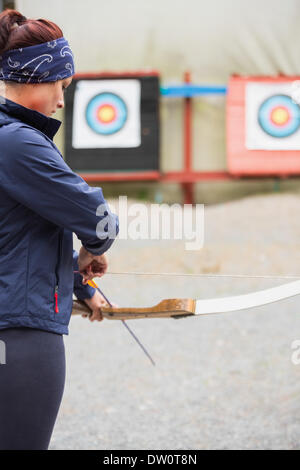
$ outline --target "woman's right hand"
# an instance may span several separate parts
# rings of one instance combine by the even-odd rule
[[[87,282],[95,277],[102,277],[107,270],[108,266],[108,262],[105,254],[99,255],[94,255],[86,250],[84,247],[81,247],[79,253],[78,259],[78,263],[79,271],[83,278],[82,283],[87,285]]]

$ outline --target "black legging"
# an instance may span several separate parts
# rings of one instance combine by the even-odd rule
[[[48,448],[53,429],[62,398],[65,381],[65,349],[62,335],[40,330],[28,328],[11,328],[0,330],[0,340],[4,341],[6,352],[6,364],[3,364],[3,347],[0,358],[0,450],[44,450]]]

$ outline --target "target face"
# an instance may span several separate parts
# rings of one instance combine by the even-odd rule
[[[246,148],[250,149],[275,150],[300,150],[300,106],[291,98],[292,90],[291,82],[282,82],[277,84],[267,83],[248,83],[246,86]]]
[[[126,123],[128,112],[126,104],[121,97],[113,93],[100,93],[91,99],[88,104],[86,110],[86,121],[92,130],[101,135],[111,135],[121,130]]]
[[[133,79],[121,79],[109,80],[104,79],[100,80],[80,80],[76,83],[76,87],[74,97],[73,118],[72,139],[72,147],[76,149],[101,148],[128,148],[139,147],[141,144],[141,117],[140,113],[141,85],[139,80]]]
[[[292,101],[291,97],[284,95],[275,95],[265,100],[260,107],[258,113],[258,120],[261,127],[268,135],[277,138],[282,138],[287,137],[295,133],[299,129],[300,123],[300,109],[298,105]]]

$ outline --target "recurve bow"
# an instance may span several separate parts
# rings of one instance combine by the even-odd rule
[[[180,298],[163,300],[153,307],[139,308],[125,308],[105,307],[101,308],[103,317],[112,320],[122,320],[152,318],[180,318],[188,316],[197,316],[236,311],[253,308],[278,301],[295,296],[300,294],[300,280],[298,280],[271,288],[240,295],[216,298],[202,299],[184,299]],[[74,300],[72,314],[76,314],[91,313],[86,304],[82,301]]]

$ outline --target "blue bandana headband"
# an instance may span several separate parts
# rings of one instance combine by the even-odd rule
[[[58,39],[40,44],[7,51],[0,58],[0,79],[22,83],[35,83],[52,82],[67,78],[75,73],[73,55],[68,42],[64,37]]]

